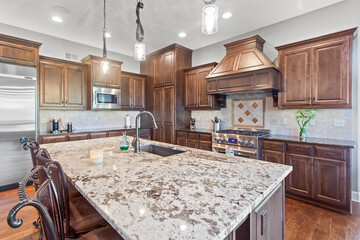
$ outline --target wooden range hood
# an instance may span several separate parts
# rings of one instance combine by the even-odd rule
[[[277,95],[280,86],[279,79],[279,72],[277,68],[263,52],[263,46],[265,42],[260,36],[257,35],[252,37],[224,45],[226,48],[226,56],[222,60],[210,73],[206,78],[207,82],[207,94],[227,94],[271,91]]]

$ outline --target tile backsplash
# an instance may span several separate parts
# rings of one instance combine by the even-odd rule
[[[40,134],[44,134],[48,132],[50,128],[50,121],[54,118],[61,119],[63,127],[67,128],[66,127],[68,122],[72,122],[74,130],[79,131],[86,131],[106,129],[115,128],[123,128],[125,125],[125,119],[126,115],[130,115],[131,126],[135,126],[135,117],[140,112],[136,111],[76,111],[50,110],[40,110]]]
[[[317,109],[316,112],[316,117],[308,124],[306,136],[313,137],[335,139],[353,140],[353,111],[350,109]],[[299,127],[295,119],[297,110],[280,110],[277,108],[273,107],[273,100],[271,95],[266,95],[265,124],[265,129],[270,129],[272,134],[298,136],[299,134]],[[263,97],[265,94],[236,94],[227,96],[227,108],[224,108],[218,111],[192,111],[191,116],[196,119],[195,127],[199,129],[212,129],[212,124],[211,120],[216,116],[223,121],[221,128],[238,128],[231,125],[231,103],[232,99],[237,99]]]

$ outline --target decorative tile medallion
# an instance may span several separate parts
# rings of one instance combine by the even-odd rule
[[[232,125],[235,127],[250,127],[263,128],[265,120],[265,98],[255,98],[251,99],[232,99]]]

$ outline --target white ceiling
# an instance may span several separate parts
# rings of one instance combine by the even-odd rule
[[[141,13],[141,18],[145,32],[145,41],[149,53],[173,43],[178,43],[192,49],[197,49],[241,34],[334,4],[344,0],[218,0],[217,4],[219,8],[219,33],[212,35],[205,35],[201,33],[201,10],[204,5],[203,0],[143,0],[145,6]],[[34,31],[100,48],[102,47],[102,14],[103,0],[0,0],[0,22]],[[128,55],[133,56],[133,45],[135,41],[136,18],[135,11],[137,0],[107,0],[108,31],[113,35],[108,41],[108,50]],[[52,22],[51,17],[57,14],[55,6],[61,6],[69,9],[70,13],[63,13],[64,23]],[[222,19],[221,14],[227,11],[231,11],[233,15],[231,19]],[[179,38],[178,33],[182,31],[186,32],[187,38]]]

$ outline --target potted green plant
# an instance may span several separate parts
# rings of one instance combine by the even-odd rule
[[[313,109],[309,110],[298,110],[297,113],[296,120],[300,128],[300,133],[299,133],[301,141],[302,140],[304,140],[306,135],[306,127],[309,122],[315,117],[315,110]]]

